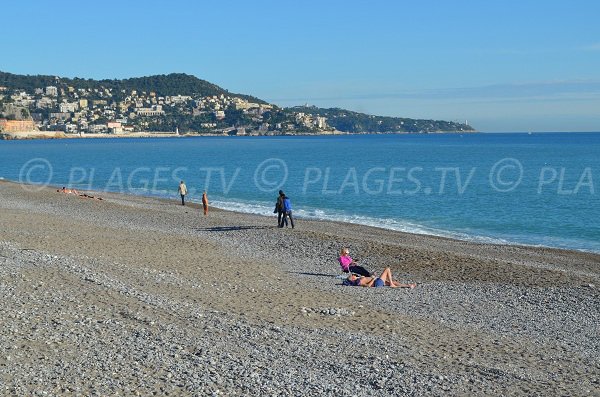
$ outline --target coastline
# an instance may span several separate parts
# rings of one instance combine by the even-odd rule
[[[554,250],[559,253],[565,251],[565,252],[600,255],[600,252],[590,249],[584,249],[570,248],[539,244],[530,244],[521,242],[504,240],[502,239],[480,235],[466,235],[462,237],[453,236],[451,231],[446,231],[442,230],[438,231],[423,232],[399,230],[396,228],[380,226],[365,222],[355,222],[347,220],[327,219],[300,216],[299,220],[313,222],[322,222],[334,224],[338,224],[342,227],[352,225],[395,233],[402,235],[446,240],[451,242],[462,243],[469,243],[483,246],[506,247],[519,247],[525,249]],[[124,193],[89,189],[85,191],[97,195],[115,194],[117,195],[146,198],[156,200],[163,200],[170,203],[170,198],[157,195],[148,195],[132,193]],[[220,210],[252,216],[265,217],[270,217],[271,209],[267,209],[265,213],[259,213],[255,211],[244,211],[237,208],[232,209],[229,205],[228,209],[221,207],[212,207]],[[5,182],[20,185],[20,182],[4,178],[0,176],[0,183]],[[188,199],[190,205],[201,205],[200,200]],[[49,188],[60,189],[62,185],[47,185]],[[35,189],[38,185],[30,185]],[[294,218],[298,218],[297,212]]]
[[[257,134],[231,135],[223,133],[186,133],[180,134],[173,132],[140,132],[113,134],[111,133],[95,133],[81,134],[65,133],[61,131],[39,131],[19,132],[15,133],[9,132],[0,132],[0,140],[17,140],[74,139],[129,138],[170,138],[193,137],[231,137],[264,136],[268,137],[279,136],[321,136],[344,135],[401,135],[456,134],[470,134],[481,133],[478,131],[450,131],[420,132],[347,132],[335,130],[331,131],[317,133],[303,132],[289,132],[281,134]]]
[[[39,389],[54,393],[53,376],[76,394],[97,390],[102,394],[130,391],[184,393],[222,392],[228,394],[267,393],[361,395],[411,394],[415,395],[566,394],[587,395],[597,390],[600,377],[599,344],[595,336],[599,320],[600,254],[549,248],[482,244],[328,221],[299,220],[296,229],[277,229],[272,218],[213,209],[203,218],[197,205],[182,207],[173,200],[101,192],[102,201],[61,194],[50,188],[35,190],[2,179],[0,183],[1,268],[0,283],[7,299],[0,315],[7,320],[1,327],[0,375],[17,394],[31,394]],[[378,272],[388,265],[399,280],[418,282],[415,290],[370,289],[341,287],[336,256],[341,245],[350,247],[363,265]],[[35,345],[51,340],[40,361]],[[357,392],[348,378],[361,380],[368,386]],[[107,360],[103,371],[88,369],[102,359]],[[28,324],[41,324],[29,335]],[[38,379],[27,371],[39,371]],[[25,348],[11,349],[22,342]]]
[[[16,133],[6,132],[0,133],[0,140],[12,140],[63,139],[85,139],[89,138],[93,139],[108,138],[143,138],[156,137],[160,138],[171,137],[182,137],[186,135],[179,135],[175,133],[165,132],[158,132],[154,133],[146,132],[142,132],[123,134],[110,134],[106,133],[84,134],[68,134],[61,131],[31,131],[29,132],[20,132]]]

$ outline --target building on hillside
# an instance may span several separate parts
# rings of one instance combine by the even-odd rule
[[[76,112],[79,108],[79,104],[75,102],[73,103],[61,103],[59,104],[59,108],[60,112]]]
[[[36,101],[36,108],[42,109],[47,108],[53,107],[56,102],[56,100],[48,97],[42,97],[42,98]]]
[[[140,116],[157,116],[162,115],[165,113],[162,109],[162,105],[153,105],[152,107],[148,108],[137,108],[136,110],[136,114]]]
[[[254,108],[259,108],[260,106],[259,104],[255,103],[248,102],[244,101],[238,101],[240,102],[235,102],[235,106],[236,110],[246,110]]]
[[[116,134],[124,133],[123,132],[123,128],[121,122],[111,121],[109,122],[107,122],[107,127],[109,131],[110,132]]]
[[[52,112],[49,114],[49,118],[51,119],[55,119],[64,121],[70,119],[71,117],[71,113],[67,112]]]
[[[96,133],[102,133],[107,132],[108,128],[106,124],[91,124],[93,125],[89,125],[88,130],[89,128],[89,132]]]
[[[173,103],[178,104],[182,104],[192,100],[192,97],[191,96],[187,96],[177,95],[178,96],[173,96],[167,97],[168,100]]]
[[[68,133],[74,133],[78,132],[78,125],[73,123],[65,123],[65,132]]]
[[[39,123],[43,122],[44,118],[44,115],[41,113],[31,113],[31,116],[34,122]]]
[[[109,103],[105,100],[94,100],[92,101],[93,107],[105,106]]]
[[[317,116],[315,120],[315,125],[320,129],[326,129],[328,126],[326,122],[327,118],[325,117],[323,117]]]
[[[47,86],[45,90],[46,94],[47,95],[56,97],[57,95],[58,97],[58,88],[54,86]]]
[[[11,96],[12,101],[13,99],[13,104],[17,106],[23,106],[27,107],[35,103],[35,99],[34,99],[28,94],[24,92],[22,92]]]
[[[14,120],[0,119],[0,131],[5,132],[25,132],[36,131],[36,127],[33,120]]]

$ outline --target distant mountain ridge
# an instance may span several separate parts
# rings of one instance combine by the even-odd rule
[[[301,106],[282,108],[250,95],[233,93],[212,83],[184,73],[175,73],[123,79],[109,79],[99,80],[41,75],[20,75],[0,71],[0,88],[9,91],[0,94],[0,105],[8,105],[16,101],[26,104],[28,114],[36,115],[40,129],[85,132],[110,130],[111,120],[121,121],[123,125],[131,124],[131,131],[170,131],[212,133],[231,133],[232,129],[239,130],[241,134],[262,134],[329,133],[337,131],[351,133],[397,133],[476,132],[471,126],[461,123],[439,120],[428,120],[372,115],[336,108],[325,109],[312,106]],[[75,112],[77,99],[89,98],[89,109],[81,106]],[[190,97],[181,101],[167,98],[179,96]],[[50,96],[46,91],[51,87],[58,91]],[[26,91],[25,97],[19,97],[18,90]],[[72,109],[70,115],[65,115],[65,109]]]

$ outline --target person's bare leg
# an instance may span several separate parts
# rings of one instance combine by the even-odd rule
[[[411,289],[416,287],[416,284],[414,283],[405,284],[394,281],[393,284],[395,284],[391,287],[396,287],[409,288]]]
[[[380,278],[384,281],[385,285],[389,286],[393,288],[399,287],[406,288],[413,288],[417,285],[413,283],[407,284],[400,283],[393,280],[391,270],[388,266],[383,272]]]
[[[391,270],[388,266],[387,268],[385,268],[380,277],[384,282],[384,285],[392,287],[395,287],[391,272]]]

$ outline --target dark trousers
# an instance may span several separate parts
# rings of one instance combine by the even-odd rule
[[[352,273],[360,275],[366,277],[371,277],[371,273],[363,267],[361,266],[356,265],[352,265],[350,266],[349,267],[349,272]]]
[[[283,213],[282,211],[279,211],[277,212],[278,216],[278,222],[277,220],[278,226],[280,226],[281,228],[282,223]]]
[[[181,194],[181,199],[182,205],[185,205],[185,195]]]
[[[290,224],[291,222],[291,227],[294,228],[294,223],[292,215],[292,211],[286,211],[288,212],[284,212],[283,215],[282,219],[279,225],[279,227],[283,227],[284,223],[285,223],[286,228],[288,225],[287,219],[289,216]]]

